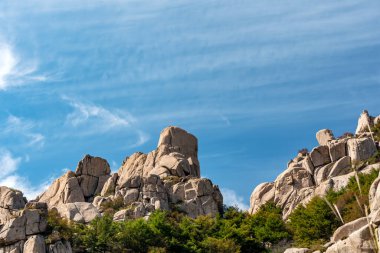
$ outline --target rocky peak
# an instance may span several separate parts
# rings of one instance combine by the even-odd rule
[[[197,156],[198,148],[198,143],[197,138],[193,135],[182,129],[174,126],[170,126],[161,131],[157,148],[159,149],[161,148],[168,149],[172,152],[177,152],[182,154],[186,156]]]
[[[59,239],[53,243],[49,244],[45,244],[45,236],[48,237],[47,224],[47,213],[48,207],[46,203],[33,201],[28,203],[21,192],[7,187],[2,186],[0,189],[0,252],[19,253],[41,252],[54,253],[52,252],[71,253],[71,248],[68,242],[63,242]],[[67,246],[63,250],[59,251],[59,245],[63,244]]]
[[[161,132],[157,149],[147,154],[137,152],[127,157],[123,162],[117,173],[110,175],[110,167],[107,161],[103,158],[87,155],[79,162],[75,173],[70,171],[58,179],[39,197],[38,201],[46,202],[50,209],[55,208],[62,216],[74,221],[87,223],[103,213],[102,207],[105,203],[122,200],[125,208],[115,216],[115,220],[148,216],[153,211],[157,209],[169,210],[173,207],[180,209],[192,217],[200,215],[215,215],[222,209],[223,199],[218,187],[209,180],[200,178],[200,168],[198,158],[198,144],[195,136],[178,127],[168,127]]]
[[[86,175],[96,177],[104,176],[105,175],[109,175],[111,171],[108,163],[105,159],[98,157],[94,157],[87,154],[84,157],[78,164],[75,172],[77,176]]]
[[[283,216],[285,220],[297,205],[307,203],[314,195],[324,195],[329,189],[333,189],[337,190],[347,185],[349,178],[353,175],[352,170],[352,165],[365,161],[373,155],[377,150],[379,146],[371,137],[368,126],[373,127],[375,122],[380,116],[375,118],[370,116],[366,110],[359,117],[356,135],[336,138],[331,130],[327,129],[323,129],[317,132],[316,136],[319,146],[316,147],[309,153],[304,150],[288,163],[287,168],[284,172],[279,175],[273,183],[264,183],[257,186],[252,193],[251,198],[250,213],[255,213],[261,205],[268,201],[272,200],[283,209]],[[361,169],[365,171],[366,167]]]

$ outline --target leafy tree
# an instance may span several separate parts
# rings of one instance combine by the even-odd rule
[[[285,223],[282,218],[282,210],[273,202],[268,202],[260,208],[260,210],[251,217],[250,221],[250,225],[254,233],[255,238],[259,241],[265,243],[270,243],[275,244],[281,241],[291,240],[291,235],[287,228]]]
[[[341,226],[340,222],[335,215],[326,202],[326,201],[319,197],[314,197],[306,206],[300,205],[297,207],[289,217],[289,222],[288,224],[294,236],[293,238],[298,246],[308,246],[317,243],[322,243],[328,240],[337,227]]]

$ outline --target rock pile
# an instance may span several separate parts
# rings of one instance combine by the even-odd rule
[[[123,201],[123,208],[115,214],[115,220],[121,220],[148,216],[155,210],[178,210],[184,212],[191,217],[196,217],[200,215],[208,215],[215,216],[223,207],[223,198],[217,186],[207,179],[200,178],[200,167],[198,159],[198,145],[196,137],[182,129],[177,127],[168,127],[161,132],[157,149],[147,154],[139,152],[133,154],[125,159],[118,172],[111,175],[110,166],[104,159],[87,155],[79,162],[75,172],[69,171],[64,175],[56,180],[37,200],[41,202],[46,202],[49,208],[55,208],[64,217],[77,222],[87,223],[104,212],[102,206],[116,201]]]
[[[346,135],[336,139],[331,130],[325,129],[318,131],[316,135],[319,146],[314,148],[310,153],[302,152],[288,163],[288,168],[276,178],[275,182],[259,184],[252,193],[249,212],[254,213],[258,211],[259,207],[268,201],[273,201],[283,209],[283,216],[285,220],[298,205],[307,203],[315,195],[323,196],[330,189],[338,190],[348,184],[348,179],[354,175],[351,169],[374,155],[379,150],[379,142],[373,140],[371,130],[376,125],[380,123],[380,117],[372,117],[364,110],[359,119],[355,135]],[[347,253],[376,252],[376,245],[380,245],[380,192],[380,175],[372,184],[369,194],[370,210],[369,218],[363,217],[345,224],[336,230],[331,238],[330,243],[326,244],[326,253],[336,253],[343,252]],[[366,173],[376,169],[380,170],[380,163],[359,167],[359,173]],[[290,248],[285,252],[310,252],[305,248]]]
[[[49,244],[45,244],[45,238],[47,231],[47,217],[48,207],[46,203],[38,202],[27,202],[22,193],[19,191],[5,187],[0,187],[0,253],[53,253],[57,252],[64,253],[70,253],[72,252],[70,244],[66,241],[58,240]]]
[[[69,171],[54,181],[50,187],[32,202],[27,202],[22,192],[4,187],[0,187],[0,253],[56,252],[61,253],[71,253],[72,251],[69,243],[59,239],[49,244],[44,243],[48,235],[47,226],[47,216],[48,210],[55,209],[61,217],[77,223],[88,223],[97,217],[101,216],[105,205],[115,202],[121,202],[121,208],[114,215],[114,220],[119,221],[134,218],[147,217],[155,210],[175,210],[183,212],[192,217],[203,215],[214,216],[223,209],[223,198],[217,185],[213,185],[209,179],[200,178],[200,167],[198,159],[198,143],[196,137],[182,129],[177,127],[168,127],[161,132],[157,149],[147,154],[136,153],[126,158],[118,172],[112,174],[108,162],[104,159],[87,155],[79,162],[75,171]]]
[[[158,144],[157,149],[147,154],[140,153],[136,153],[131,156],[126,158],[118,172],[112,175],[105,184],[101,192],[100,196],[95,197],[93,204],[100,209],[101,205],[119,198],[123,199],[124,205],[128,207],[115,214],[115,220],[142,217],[147,216],[153,211],[157,209],[169,210],[174,209],[184,212],[191,217],[196,217],[200,215],[209,215],[214,216],[222,209],[223,203],[223,199],[218,187],[209,180],[200,178],[200,168],[197,155],[198,147],[196,137],[177,127],[168,127],[161,132],[160,138]]]
[[[368,111],[364,111],[361,115],[358,121],[358,125],[355,136],[346,135],[339,138],[335,138],[331,130],[325,129],[318,131],[316,136],[319,146],[313,148],[311,152],[301,152],[293,159],[289,162],[286,170],[278,176],[274,182],[262,183],[255,188],[251,195],[249,213],[256,213],[260,206],[269,201],[273,201],[283,209],[283,218],[286,219],[295,208],[300,204],[305,204],[314,196],[319,195],[323,195],[330,189],[337,190],[347,185],[349,179],[353,174],[352,167],[365,160],[371,157],[377,150],[379,143],[374,141],[371,137],[370,127],[374,126],[375,122],[380,121],[380,116],[375,118],[368,115]],[[366,168],[361,168],[362,173],[375,168],[380,168],[380,164]]]

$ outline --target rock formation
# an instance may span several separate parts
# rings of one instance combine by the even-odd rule
[[[88,223],[97,217],[101,216],[104,209],[104,204],[120,201],[122,204],[120,210],[115,210],[114,219],[116,221],[149,216],[154,210],[175,210],[183,212],[192,217],[196,217],[200,215],[209,215],[214,216],[223,209],[223,198],[218,187],[208,179],[200,178],[200,167],[198,159],[198,145],[196,137],[182,129],[175,127],[168,127],[161,132],[157,149],[147,154],[136,153],[125,159],[118,172],[112,174],[108,162],[104,159],[87,155],[79,162],[75,171],[69,171],[54,181],[50,187],[32,202],[28,202],[21,192],[5,187],[0,187],[0,253],[56,252],[63,253],[68,253],[72,252],[69,242],[59,239],[50,244],[45,244],[47,233],[47,212],[52,209],[56,210],[61,217],[76,223]]]
[[[61,216],[76,222],[86,223],[98,216],[104,211],[102,206],[107,203],[122,200],[124,208],[115,214],[115,220],[143,217],[148,216],[153,210],[169,210],[173,209],[181,211],[192,217],[200,215],[208,215],[215,216],[223,207],[223,198],[217,186],[207,179],[200,178],[200,167],[198,159],[198,145],[196,137],[182,129],[177,127],[168,127],[161,132],[157,149],[147,154],[137,152],[126,158],[117,173],[111,175],[109,164],[104,159],[87,155],[79,162],[75,172],[69,171],[64,175],[56,180],[45,192],[38,197],[38,201],[47,203],[49,209],[55,208]]]
[[[58,240],[50,244],[45,244],[45,237],[47,234],[47,217],[48,207],[46,203],[40,202],[29,202],[27,203],[21,192],[5,187],[0,187],[0,253],[53,253],[57,252],[68,253],[72,253],[71,248],[68,242]],[[56,248],[61,244],[67,246],[64,251],[57,251]]]
[[[283,217],[285,220],[298,205],[307,203],[315,195],[323,196],[330,189],[338,190],[347,185],[349,178],[354,175],[353,166],[361,173],[368,173],[375,169],[380,170],[380,163],[365,166],[365,161],[379,151],[379,142],[373,140],[371,130],[375,125],[380,124],[380,117],[371,117],[365,110],[359,118],[355,136],[347,135],[335,139],[331,130],[325,129],[319,131],[316,135],[319,146],[314,148],[310,153],[302,152],[288,163],[288,168],[276,178],[274,182],[261,184],[256,187],[251,195],[249,212],[253,214],[259,210],[260,206],[269,201],[273,201],[283,209]],[[363,217],[345,224],[337,229],[331,238],[330,243],[326,244],[326,253],[338,253],[343,252],[348,253],[375,252],[376,245],[380,245],[378,240],[380,233],[380,175],[373,183],[369,192],[370,212],[369,217]],[[306,248],[289,248],[284,252],[310,252]]]
[[[168,127],[161,132],[158,144],[157,149],[147,154],[140,153],[136,153],[125,159],[117,174],[113,174],[106,182],[101,192],[100,196],[95,197],[93,204],[101,210],[101,205],[119,198],[123,199],[124,205],[127,207],[115,214],[115,220],[142,217],[149,215],[151,212],[157,209],[167,210],[174,209],[184,212],[191,217],[195,217],[199,215],[209,215],[214,216],[222,209],[223,203],[223,198],[217,186],[207,179],[200,178],[200,168],[197,154],[198,150],[198,146],[196,137],[177,127]]]
[[[352,167],[369,158],[377,151],[379,144],[372,139],[369,129],[374,126],[374,122],[376,118],[369,116],[367,111],[364,111],[359,118],[356,135],[351,136],[347,135],[339,138],[335,138],[331,130],[325,129],[318,131],[316,136],[319,146],[313,148],[311,152],[301,152],[293,159],[289,162],[286,170],[278,176],[274,182],[261,184],[256,187],[251,195],[249,213],[256,213],[260,206],[269,201],[273,201],[283,209],[283,218],[286,219],[295,208],[300,204],[305,204],[314,196],[319,195],[323,195],[330,189],[337,190],[347,185],[349,178],[353,175],[353,171]],[[380,164],[364,168],[360,168],[363,173],[374,168],[380,168]]]

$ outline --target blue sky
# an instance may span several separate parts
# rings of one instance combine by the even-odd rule
[[[202,176],[210,178],[222,188],[227,204],[237,204],[243,208],[247,207],[252,189],[261,182],[274,180],[299,149],[316,147],[315,132],[322,128],[330,128],[338,135],[355,129],[358,116],[364,108],[374,115],[380,115],[380,1],[226,1],[222,0],[214,1],[58,1],[38,0],[24,1],[2,0],[0,7],[0,183],[24,190],[28,196],[36,195],[53,179],[68,169],[74,170],[78,161],[87,153],[106,158],[116,171],[124,158],[137,151],[149,152],[156,147],[160,130],[169,125],[179,126],[198,136]]]

